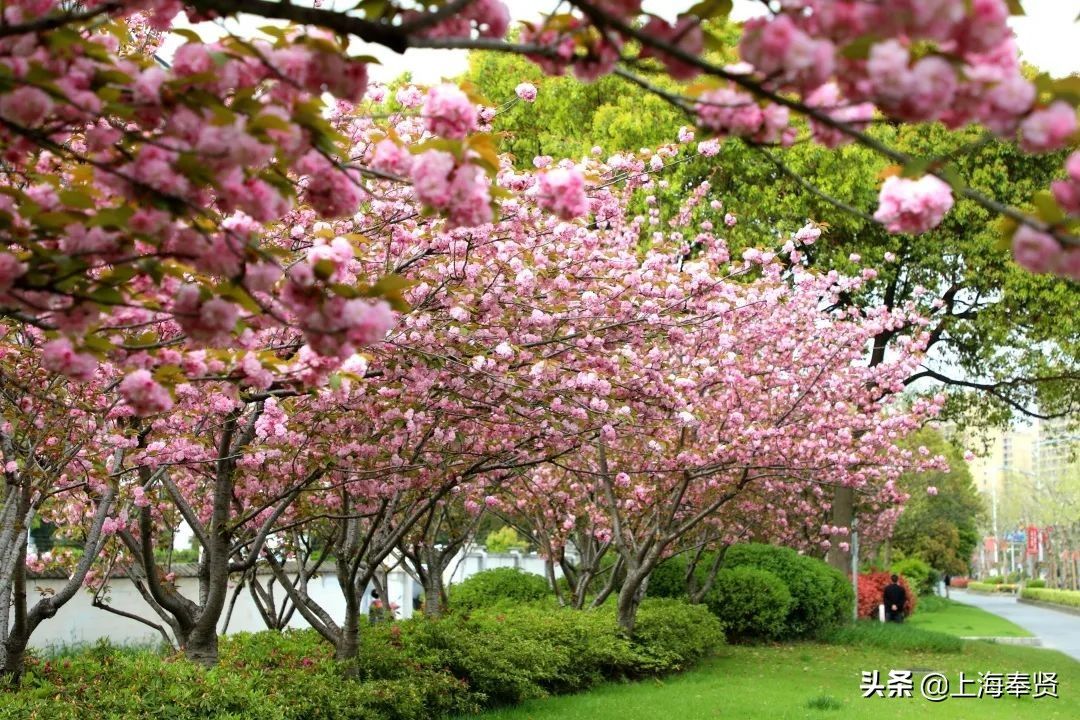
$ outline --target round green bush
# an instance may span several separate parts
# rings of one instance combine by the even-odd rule
[[[510,603],[530,602],[543,599],[552,594],[545,578],[513,568],[495,568],[476,573],[460,583],[450,586],[449,597],[450,607],[455,610],[470,610]]]
[[[1045,580],[1039,579],[1034,579],[1026,582],[1025,586],[1029,588],[1045,588],[1046,584]]]
[[[664,598],[685,598],[687,594],[686,573],[688,562],[685,555],[676,555],[665,560],[656,566],[650,574],[646,592],[647,597]]]
[[[820,563],[829,578],[832,591],[830,595],[831,624],[840,625],[849,621],[852,617],[855,604],[855,591],[848,576],[842,572],[826,563]]]
[[[706,604],[712,613],[721,621],[729,638],[738,640],[759,639],[773,639],[783,637],[786,630],[786,622],[793,600],[787,586],[773,572],[749,566],[740,566],[718,570],[714,584],[706,597]]]
[[[912,557],[894,563],[891,568],[891,572],[905,577],[919,594],[932,594],[937,580],[937,573],[923,560]]]
[[[816,635],[851,617],[854,598],[849,584],[841,573],[820,560],[800,555],[790,548],[753,543],[731,546],[724,557],[723,568],[730,568],[748,566],[770,571],[784,583],[792,597],[792,603],[787,616],[783,638]]]

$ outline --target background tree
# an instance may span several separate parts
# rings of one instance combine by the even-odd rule
[[[979,527],[985,516],[985,507],[975,488],[972,477],[960,450],[945,439],[939,431],[932,428],[924,428],[912,436],[910,444],[927,447],[931,452],[948,458],[949,469],[907,474],[901,477],[898,484],[902,490],[910,495],[896,524],[890,541],[892,549],[902,552],[904,556],[922,559],[939,572],[961,575],[968,573],[972,555],[980,541]]]

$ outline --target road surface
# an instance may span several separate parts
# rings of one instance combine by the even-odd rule
[[[953,600],[974,606],[992,613],[1010,621],[1032,633],[1041,640],[1042,647],[1059,650],[1080,662],[1080,616],[1019,602],[1013,595],[987,595],[954,590],[950,594]]]

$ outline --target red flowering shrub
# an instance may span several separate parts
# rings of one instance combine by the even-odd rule
[[[878,618],[878,607],[883,601],[883,590],[891,581],[891,573],[882,571],[860,574],[858,586],[858,612],[860,618]],[[914,612],[917,602],[917,598],[906,579],[902,575],[899,579],[899,584],[904,588],[907,594],[907,599],[904,610],[906,615],[910,615]]]
[[[966,577],[952,577],[950,580],[950,588],[956,588],[963,589],[967,587],[970,579]]]

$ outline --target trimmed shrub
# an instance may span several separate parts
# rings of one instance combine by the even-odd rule
[[[1034,579],[1026,582],[1025,585],[1026,588],[1038,589],[1046,587],[1046,581],[1041,579]]]
[[[543,599],[552,595],[546,579],[541,576],[525,572],[517,568],[495,568],[476,573],[460,583],[451,586],[449,590],[449,602],[451,609],[465,611],[511,603],[526,603]]]
[[[18,692],[0,693],[0,720],[84,720],[88,717],[175,720],[427,720],[476,714],[484,709],[550,694],[582,690],[606,680],[646,677],[679,670],[712,653],[724,641],[719,622],[705,608],[677,601],[647,599],[641,606],[632,638],[619,633],[613,606],[584,612],[538,604],[479,609],[470,614],[453,614],[439,620],[418,619],[372,626],[362,633],[359,659],[348,664],[335,661],[332,648],[312,630],[239,634],[221,639],[219,665],[209,671],[176,655],[162,655],[149,650],[125,650],[103,645],[48,661],[30,656],[23,686]]]
[[[859,594],[858,617],[878,619],[879,606],[883,603],[883,593],[886,586],[891,583],[891,577],[893,573],[881,571],[859,574],[858,590]],[[904,577],[899,577],[899,583],[905,590],[907,597],[904,609],[906,615],[913,614],[918,603],[917,596]]]
[[[956,602],[937,595],[928,595],[919,598],[918,603],[920,613],[930,613],[943,611],[955,606]]]
[[[850,617],[853,598],[851,590],[843,574],[819,560],[800,555],[790,548],[758,544],[744,544],[729,547],[723,563],[724,568],[747,566],[767,570],[775,575],[786,585],[793,601],[785,622],[786,626],[783,637],[812,636]]]
[[[821,563],[830,578],[832,587],[832,624],[839,625],[849,622],[855,605],[855,592],[849,577],[826,563]]]
[[[1027,599],[1043,602],[1052,603],[1071,607],[1080,608],[1080,591],[1076,591],[1045,588],[1037,588],[1027,587],[1021,593],[1021,597]]]
[[[937,574],[925,561],[913,557],[897,562],[892,565],[891,571],[907,579],[909,584],[920,594],[932,594],[937,580]]]
[[[528,543],[517,533],[516,529],[508,525],[502,527],[489,533],[486,538],[484,543],[486,551],[490,553],[506,553],[513,550],[522,551],[528,547]]]
[[[788,588],[774,573],[751,566],[741,566],[718,570],[714,585],[706,597],[706,606],[721,622],[729,638],[745,640],[759,638],[770,639],[782,637],[787,629],[786,622],[793,600]]]
[[[685,598],[687,594],[686,573],[688,566],[688,561],[684,553],[669,558],[658,564],[650,574],[646,592],[647,597],[664,598]]]
[[[966,589],[974,592],[991,593],[1012,593],[1016,592],[1019,586],[1015,584],[978,582],[972,581],[967,584]]]
[[[661,674],[684,669],[710,655],[724,643],[724,632],[721,624],[704,605],[690,605],[677,599],[644,599],[638,610],[632,641],[641,663],[635,670],[636,675]],[[608,609],[613,612],[615,607],[608,605]]]
[[[987,584],[1002,584],[1005,582],[1005,578],[1001,576],[990,576],[979,582]]]
[[[967,588],[970,582],[970,579],[966,577],[951,577],[950,580],[950,588],[954,588],[963,589]]]

